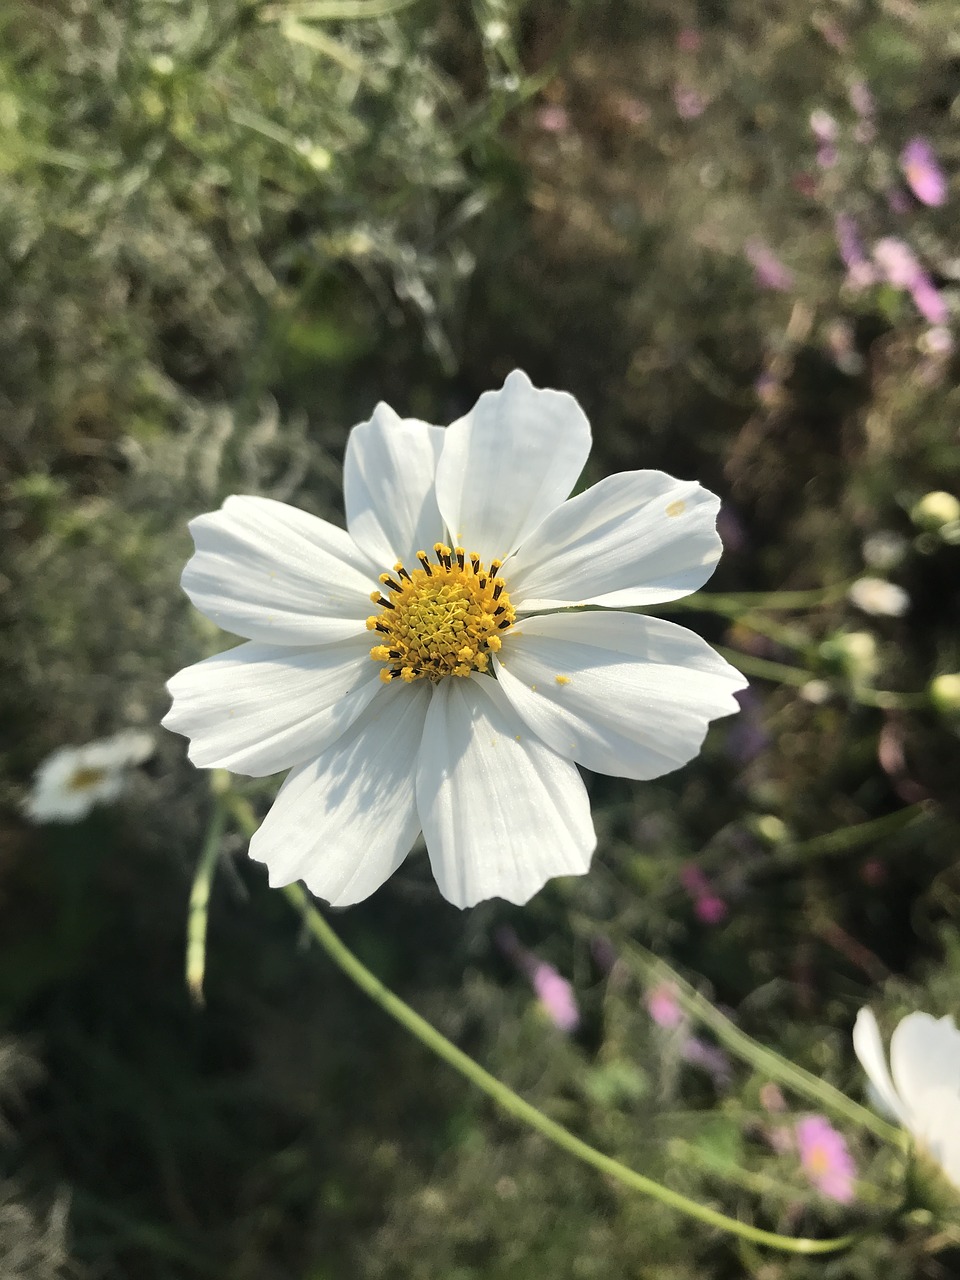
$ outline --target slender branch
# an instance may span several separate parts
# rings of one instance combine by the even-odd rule
[[[486,1094],[505,1112],[515,1117],[559,1147],[626,1186],[709,1225],[760,1245],[796,1254],[823,1254],[845,1249],[857,1240],[854,1234],[823,1240],[790,1237],[756,1228],[696,1202],[606,1156],[539,1111],[469,1057],[381,983],[342,942],[299,885],[294,884],[282,890],[290,901],[302,914],[309,931],[338,967],[371,999],[430,1050]]]
[[[649,983],[670,983],[678,1001],[688,1014],[707,1027],[730,1052],[779,1083],[848,1121],[903,1149],[907,1146],[908,1139],[904,1132],[849,1097],[831,1084],[757,1042],[739,1028],[662,960],[638,945],[626,942],[617,946],[618,954]],[[590,926],[590,922],[575,920],[579,932]],[[591,931],[596,932],[595,922]]]
[[[193,998],[197,1004],[204,1004],[203,986],[205,973],[206,949],[209,899],[229,807],[215,772],[212,783],[214,798],[213,809],[191,888],[188,906],[185,969],[186,982]]]

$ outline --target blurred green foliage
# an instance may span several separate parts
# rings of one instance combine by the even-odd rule
[[[12,0],[0,14],[0,469],[4,530],[0,571],[0,931],[0,1112],[0,1277],[509,1280],[543,1277],[947,1277],[957,1255],[933,1255],[920,1219],[889,1223],[903,1170],[858,1134],[846,1135],[874,1191],[846,1213],[816,1194],[790,1153],[775,1152],[760,1079],[741,1069],[720,1089],[648,1018],[637,979],[599,962],[584,917],[600,936],[634,936],[694,976],[756,1037],[859,1097],[848,1032],[857,1006],[954,1012],[960,972],[956,718],[925,696],[932,677],[960,670],[957,530],[912,523],[919,497],[960,485],[956,356],[933,339],[907,293],[888,284],[851,288],[833,235],[836,214],[855,216],[864,239],[905,238],[953,311],[957,300],[956,201],[926,209],[904,194],[896,159],[909,136],[927,135],[949,174],[957,172],[955,6],[947,3],[556,3],[339,0],[259,4]],[[515,365],[581,398],[597,437],[588,477],[646,465],[701,479],[724,496],[726,554],[713,587],[721,593],[820,589],[878,571],[910,592],[905,617],[864,616],[838,591],[785,612],[742,603],[682,619],[736,651],[755,684],[742,716],[716,727],[699,762],[651,785],[589,779],[600,846],[591,876],[550,886],[523,912],[494,902],[463,916],[439,901],[420,856],[339,926],[364,959],[439,1027],[537,1105],[621,1159],[749,1220],[791,1233],[869,1229],[853,1253],[828,1261],[762,1256],[618,1190],[498,1117],[300,944],[296,921],[229,835],[211,906],[206,1008],[192,1007],[182,980],[186,896],[211,806],[207,786],[169,735],[118,806],[71,827],[29,828],[18,809],[35,767],[57,746],[160,720],[167,676],[225,641],[191,611],[176,582],[189,550],[185,521],[236,490],[269,494],[338,520],[340,461],[347,430],[383,398],[405,413],[447,423]],[[574,980],[585,1022],[572,1040],[553,1028],[492,942],[503,922]],[[680,873],[697,865],[729,908],[721,926],[700,922]],[[819,167],[808,117],[820,108],[838,121],[838,161]],[[788,289],[764,287],[746,255],[759,243],[793,275]],[[863,80],[875,99],[871,137],[861,134],[849,90]],[[876,819],[863,842],[834,835]]]

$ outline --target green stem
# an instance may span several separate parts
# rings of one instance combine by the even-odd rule
[[[908,1139],[902,1130],[892,1125],[833,1086],[754,1040],[741,1030],[663,961],[636,944],[618,945],[618,954],[649,983],[668,983],[673,989],[678,1001],[688,1014],[707,1027],[729,1051],[773,1080],[809,1099],[847,1121],[868,1130],[883,1140],[905,1149]],[[577,921],[579,931],[587,927],[596,933],[596,923]]]
[[[771,851],[772,860],[779,864],[810,860],[816,857],[844,853],[901,831],[920,819],[930,815],[927,802],[919,802],[906,808],[798,842],[786,842]]]
[[[848,1248],[856,1239],[855,1234],[826,1240],[788,1237],[753,1227],[696,1202],[606,1156],[539,1111],[470,1058],[381,983],[344,944],[309,900],[301,886],[294,884],[282,891],[301,913],[310,932],[338,967],[371,999],[430,1050],[486,1094],[505,1112],[515,1117],[559,1147],[631,1189],[640,1192],[673,1209],[749,1241],[787,1252],[801,1254],[824,1254]]]
[[[186,982],[194,1000],[200,1005],[204,1002],[203,987],[205,968],[209,897],[229,808],[228,801],[217,784],[217,773],[213,777],[214,804],[204,843],[191,887],[188,910],[185,967]]]
[[[658,605],[657,612],[670,612],[674,610],[713,612],[737,618],[745,612],[762,609],[791,611],[834,602],[843,598],[854,579],[828,587],[810,590],[776,592],[714,593],[698,593]]]
[[[722,646],[714,646],[719,653],[744,674],[752,675],[778,683],[802,687],[815,678],[811,673],[800,668],[761,658]]]

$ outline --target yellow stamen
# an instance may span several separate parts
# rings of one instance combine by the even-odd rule
[[[398,677],[408,683],[424,677],[435,683],[447,675],[466,677],[475,671],[486,672],[490,669],[490,655],[502,649],[502,634],[516,621],[504,580],[496,576],[503,563],[494,559],[487,571],[477,555],[437,542],[433,548],[435,564],[424,550],[416,553],[420,567],[408,571],[401,562],[394,565],[392,572],[380,575],[383,592],[372,592],[371,599],[382,607],[379,613],[367,619],[367,628],[379,632],[382,640],[369,651],[372,659],[386,664],[379,676],[387,684]]]
[[[81,767],[74,770],[67,782],[67,790],[80,792],[90,789],[98,785],[105,780],[107,774],[106,770],[89,767]]]

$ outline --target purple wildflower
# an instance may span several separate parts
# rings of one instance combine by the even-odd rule
[[[531,985],[544,1009],[552,1022],[562,1031],[569,1034],[576,1030],[580,1022],[580,1013],[572,985],[551,965],[543,961],[537,961],[530,974]]]
[[[814,136],[820,144],[837,142],[839,128],[836,119],[826,111],[821,108],[817,108],[812,111],[809,118],[809,125]]]
[[[573,987],[555,968],[522,945],[513,929],[505,927],[497,931],[496,942],[500,949],[528,979],[542,1008],[557,1028],[568,1034],[576,1030],[580,1022],[580,1015]]]
[[[889,283],[910,293],[917,310],[933,325],[944,325],[949,317],[949,311],[942,297],[909,246],[901,239],[894,237],[886,237],[877,242],[873,251],[874,259],[882,274]]]
[[[942,326],[946,324],[949,318],[949,312],[944,299],[926,273],[921,271],[910,289],[911,296],[917,309],[930,324],[936,326]]]
[[[812,1182],[822,1194],[842,1204],[849,1204],[854,1198],[856,1167],[843,1137],[822,1115],[810,1115],[797,1122],[795,1130],[798,1151],[802,1168]]]
[[[691,1036],[686,1039],[681,1048],[681,1057],[690,1065],[698,1067],[709,1075],[718,1089],[723,1089],[729,1087],[732,1077],[729,1059],[721,1049],[697,1037]]]
[[[674,86],[673,97],[676,110],[679,117],[685,120],[695,119],[702,115],[707,105],[706,99],[697,89],[678,84]]]
[[[899,288],[910,289],[918,275],[922,273],[922,267],[910,247],[902,239],[895,237],[884,237],[874,245],[873,257],[883,277],[891,284]]]
[[[769,247],[757,238],[752,238],[746,242],[744,253],[753,267],[757,283],[764,288],[777,291],[788,291],[792,288],[794,280],[793,274],[776,256]]]
[[[562,133],[568,130],[570,123],[569,114],[563,106],[558,104],[544,104],[537,109],[535,116],[536,123],[541,130],[550,133]]]
[[[686,27],[679,32],[676,38],[676,47],[682,52],[694,53],[700,50],[702,42],[702,38],[699,31],[694,28]]]
[[[909,140],[901,153],[900,164],[908,185],[918,200],[929,206],[942,206],[947,198],[947,181],[931,145],[925,138],[917,136]]]
[[[646,999],[646,1007],[650,1016],[657,1025],[665,1029],[674,1029],[685,1021],[685,1016],[677,998],[675,989],[670,983],[663,983],[649,990]]]
[[[818,147],[816,158],[818,166],[823,169],[829,169],[835,167],[839,159],[839,153],[837,147],[831,143],[823,143]]]
[[[706,924],[713,925],[719,924],[728,914],[728,904],[714,892],[707,878],[699,868],[693,865],[688,865],[680,873],[681,882],[694,901],[694,911],[700,921]]]

